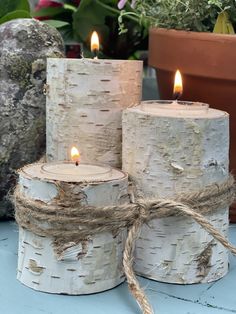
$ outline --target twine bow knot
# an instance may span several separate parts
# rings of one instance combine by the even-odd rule
[[[146,223],[144,222],[148,221],[150,214],[150,208],[149,204],[145,203],[145,201],[141,199],[139,200],[138,200],[136,204],[138,209],[139,214],[138,218],[142,223]]]

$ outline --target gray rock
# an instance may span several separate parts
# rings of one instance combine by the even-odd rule
[[[36,161],[45,151],[45,107],[46,99],[43,93],[43,89],[46,79],[46,57],[64,57],[64,51],[63,41],[59,33],[53,28],[45,24],[33,19],[18,19],[5,23],[0,26],[0,218],[7,218],[11,216],[13,211],[10,203],[8,197],[15,185],[17,177],[16,170],[26,164]]]

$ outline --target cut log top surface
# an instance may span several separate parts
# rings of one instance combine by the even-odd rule
[[[224,118],[230,115],[227,112],[208,107],[208,105],[203,103],[197,102],[187,102],[165,101],[145,101],[140,103],[141,104],[127,110],[140,114],[138,115],[148,116],[152,115],[153,116],[158,116],[171,118],[202,119],[213,119]]]
[[[58,173],[58,170],[60,170],[60,166],[54,173],[54,165],[61,165],[59,163],[43,164],[39,163],[35,164],[28,165],[22,168],[19,172],[20,176],[29,179],[33,179],[50,182],[54,182],[58,181],[63,182],[77,183],[96,182],[105,182],[126,179],[128,175],[120,170],[100,165],[92,165],[86,164],[91,167],[91,173],[94,168],[94,176],[90,173],[88,179],[82,175],[80,180],[77,176],[70,175],[70,176]],[[47,168],[43,167],[47,164]],[[50,172],[50,165],[52,170]]]
[[[135,60],[127,60],[101,59],[81,58],[82,59],[74,58],[48,58],[47,61],[50,64],[60,64],[63,62],[69,65],[76,65],[80,63],[85,64],[89,66],[93,67],[96,65],[116,65],[127,64],[136,66],[139,64],[141,68],[143,64],[143,61]]]

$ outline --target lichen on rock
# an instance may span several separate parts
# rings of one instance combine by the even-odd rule
[[[45,109],[46,99],[43,93],[43,87],[46,81],[46,57],[64,57],[64,48],[63,41],[57,30],[44,23],[42,23],[34,19],[17,19],[9,22],[5,23],[0,26],[0,93],[0,218],[7,218],[12,216],[12,207],[8,199],[9,191],[13,190],[17,177],[16,170],[24,165],[35,161],[42,155],[45,150]]]

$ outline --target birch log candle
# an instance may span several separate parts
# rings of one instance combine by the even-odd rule
[[[121,152],[122,148],[121,141],[121,117],[123,109],[130,107],[140,102],[142,89],[142,61],[120,60],[82,59],[63,59],[49,58],[47,61],[47,84],[48,88],[47,95],[47,161],[62,160],[68,160],[68,152],[71,145],[76,144],[80,145],[81,155],[81,161],[91,163],[96,162],[108,164],[119,168],[121,165]]]
[[[75,203],[79,206],[85,206],[85,219],[87,214],[89,226],[89,210],[86,206],[101,206],[121,204],[128,201],[127,186],[127,175],[120,171],[109,167],[89,164],[82,164],[77,166],[73,163],[64,163],[33,164],[25,167],[19,173],[19,192],[26,205],[24,209],[32,207],[31,201],[37,201],[40,210],[34,210],[36,223],[35,232],[27,230],[27,226],[30,224],[28,220],[21,217],[20,222],[24,221],[26,227],[20,227],[18,267],[17,278],[24,284],[36,290],[53,293],[62,293],[74,295],[85,294],[103,291],[114,287],[124,281],[122,262],[123,247],[126,235],[126,231],[119,231],[115,233],[103,232],[93,236],[81,239],[80,233],[85,229],[78,227],[78,238],[72,234],[69,239],[68,235],[73,225],[73,209],[75,214],[79,207],[70,208],[71,204]],[[52,238],[41,234],[41,227],[45,227],[45,219],[41,214],[55,211],[46,222],[46,229],[52,229],[52,224],[56,218],[58,223],[60,214],[64,218],[68,216],[69,223],[63,226],[64,232]],[[16,210],[16,218],[19,224],[19,214]],[[19,213],[22,207],[18,207]]]
[[[135,197],[148,198],[158,197],[165,198],[171,198],[180,193],[186,193],[199,190],[210,184],[223,182],[228,176],[229,118],[227,113],[209,108],[205,104],[181,102],[163,102],[144,102],[134,108],[127,109],[123,115],[123,170],[128,172],[133,183]],[[158,219],[153,220],[143,227],[139,238],[136,244],[134,267],[137,273],[145,277],[164,282],[184,284],[216,281],[226,274],[228,269],[228,258],[227,251],[222,245],[218,243],[192,219],[177,216]],[[219,229],[226,237],[228,226],[228,208],[220,208],[214,212],[206,216],[215,228]]]

